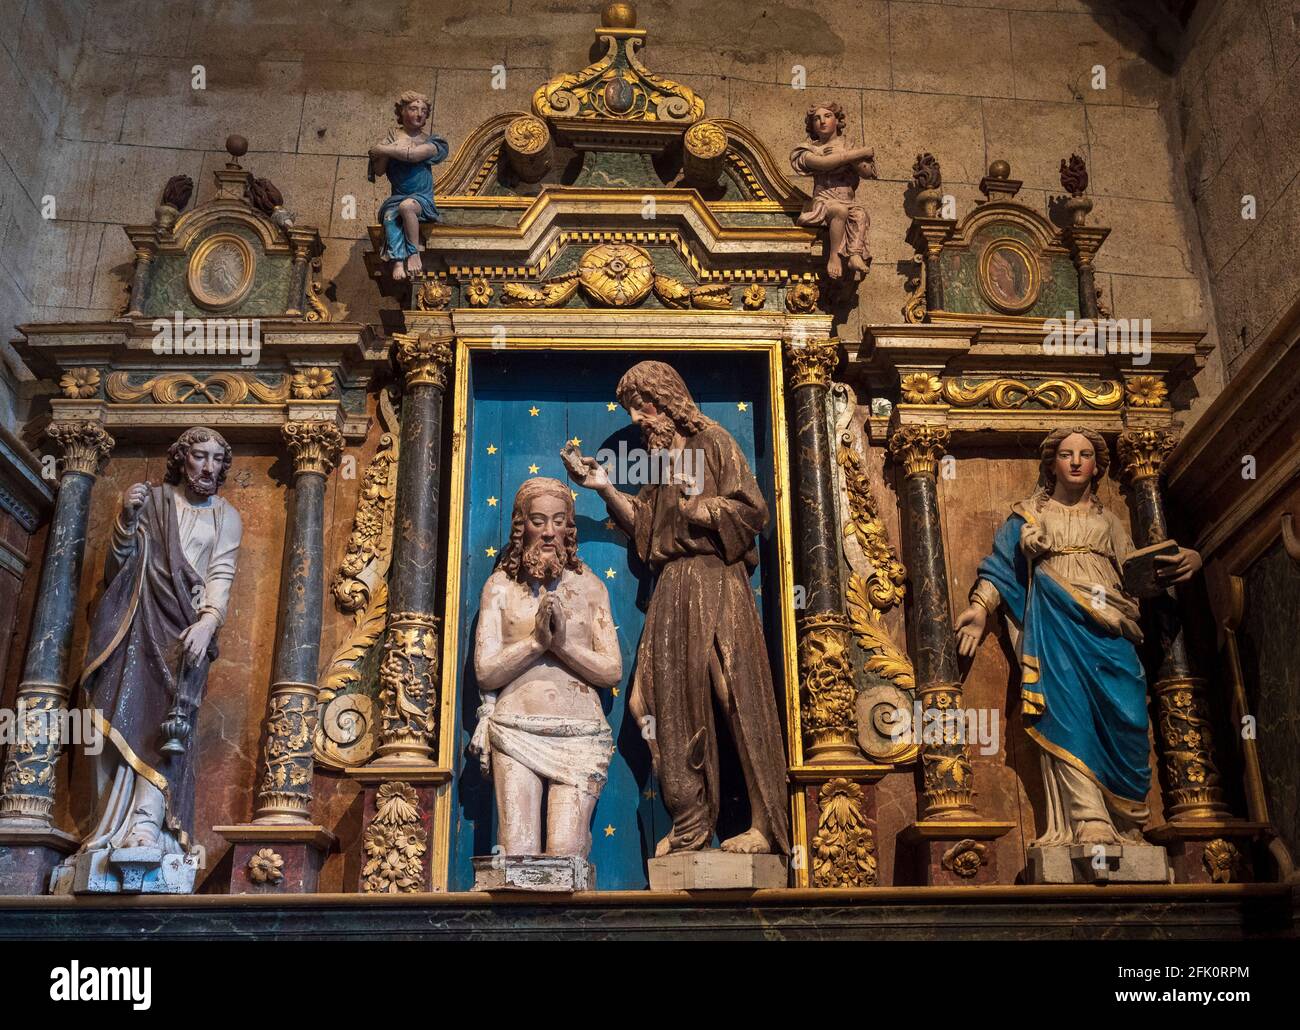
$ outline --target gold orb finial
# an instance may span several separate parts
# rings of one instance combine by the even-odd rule
[[[619,2],[605,3],[601,12],[602,27],[606,28],[627,29],[635,28],[637,21],[637,12],[634,4],[629,2]]]
[[[1009,162],[1000,159],[994,161],[989,165],[988,174],[988,178],[992,179],[1005,180],[1009,179],[1011,170]]]

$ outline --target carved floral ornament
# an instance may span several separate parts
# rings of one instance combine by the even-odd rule
[[[859,784],[844,778],[834,778],[820,788],[818,796],[818,828],[812,842],[812,861],[813,885],[819,888],[873,887],[877,882],[877,862],[875,836],[868,818],[865,793]]]
[[[378,787],[375,800],[376,813],[362,837],[366,861],[362,869],[363,893],[405,893],[421,891],[425,888],[424,857],[427,850],[427,833],[420,814],[418,794],[410,784],[403,782],[387,782]]]
[[[276,884],[282,881],[284,861],[283,857],[270,848],[262,848],[250,857],[247,866],[249,879],[255,884]]]
[[[988,846],[972,839],[963,839],[957,842],[944,853],[941,860],[942,867],[964,879],[974,878],[985,861]]]
[[[59,381],[60,388],[66,398],[75,400],[93,397],[98,393],[101,377],[99,370],[91,367],[80,367],[70,369],[62,375]]]

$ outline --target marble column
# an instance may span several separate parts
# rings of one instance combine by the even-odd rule
[[[1157,700],[1156,746],[1160,756],[1166,792],[1167,817],[1171,823],[1221,822],[1230,816],[1215,759],[1211,725],[1206,700],[1207,681],[1197,674],[1188,655],[1174,587],[1147,604],[1159,636],[1162,659],[1152,688]],[[1127,429],[1117,440],[1122,476],[1131,488],[1136,514],[1135,544],[1140,548],[1169,539],[1159,480],[1164,462],[1178,441],[1174,432],[1167,429]]]
[[[324,503],[327,477],[340,460],[344,439],[335,423],[324,420],[293,420],[282,426],[282,435],[294,463],[293,507],[286,534],[284,567],[280,595],[281,626],[273,661],[259,791],[252,824],[213,828],[233,844],[231,893],[310,893],[316,890],[324,857],[333,842],[333,835],[311,821],[320,642],[324,604]]]
[[[899,425],[890,436],[889,450],[905,476],[902,488],[904,565],[908,569],[911,598],[910,627],[917,697],[923,713],[941,712],[953,720],[936,741],[924,733],[921,742],[923,805],[920,819],[904,832],[904,846],[895,862],[918,884],[963,886],[997,882],[995,840],[1013,829],[1013,823],[988,820],[978,813],[973,801],[973,769],[969,744],[955,728],[966,724],[962,709],[962,694],[937,493],[937,467],[950,442],[950,431],[942,424],[912,424]]]
[[[26,658],[15,704],[25,715],[18,722],[18,735],[9,749],[0,786],[0,894],[44,894],[50,869],[77,846],[76,838],[52,827],[52,812],[55,800],[56,767],[62,748],[61,730],[70,690],[68,668],[93,484],[115,441],[97,421],[54,422],[45,431],[59,448],[61,474],[55,510],[49,529]]]
[[[912,592],[911,627],[918,698],[923,709],[960,710],[962,696],[937,495],[937,466],[948,445],[951,435],[946,427],[931,425],[902,425],[890,436],[890,452],[901,464],[905,477],[902,491],[904,563],[909,572]],[[921,755],[924,770],[925,820],[973,816],[971,763],[968,744],[946,740],[941,743],[923,743]]]
[[[1110,233],[1110,229],[1083,225],[1073,225],[1064,230],[1063,239],[1070,250],[1072,260],[1078,273],[1078,296],[1081,318],[1096,319],[1100,317],[1095,278],[1094,257],[1100,247]]]
[[[864,760],[857,742],[856,696],[849,656],[851,639],[848,620],[844,617],[831,449],[826,419],[826,401],[833,371],[840,358],[836,339],[826,339],[807,343],[787,343],[785,350],[789,366],[790,415],[794,440],[792,465],[795,476],[798,585],[803,588],[804,604],[799,623],[799,659],[801,686],[801,711],[807,761],[814,763],[838,763]]]
[[[435,765],[434,740],[438,703],[440,633],[435,608],[438,579],[439,498],[442,406],[452,355],[451,334],[420,333],[395,335],[396,360],[404,375],[399,468],[395,495],[394,535],[389,580],[388,613],[380,672],[381,723],[376,763],[427,766]]]

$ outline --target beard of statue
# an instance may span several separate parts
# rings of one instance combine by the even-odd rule
[[[523,551],[520,561],[523,570],[528,577],[539,582],[547,582],[556,578],[562,573],[565,567],[566,556],[562,547],[560,551],[545,551],[543,543],[539,541]]]
[[[666,450],[671,448],[677,428],[671,417],[666,414],[643,415],[641,429],[646,447],[650,450]]]
[[[196,495],[206,497],[216,494],[218,487],[216,477],[205,478],[186,470],[185,475],[189,489]]]

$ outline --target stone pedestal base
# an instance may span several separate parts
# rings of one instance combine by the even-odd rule
[[[320,825],[253,824],[217,826],[213,830],[234,845],[229,894],[296,893],[316,893],[319,886],[319,876],[325,857],[335,843],[335,836]]]
[[[912,884],[922,886],[972,886],[999,882],[996,855],[996,841],[1013,828],[1013,823],[976,819],[931,819],[920,821],[907,828],[902,836],[902,848],[896,861],[909,870],[908,878]]]
[[[1165,848],[1146,844],[1090,845],[1031,846],[1027,849],[1028,863],[1025,873],[1026,882],[1031,884],[1140,883],[1171,883],[1172,875]]]
[[[72,835],[52,828],[39,829],[7,828],[0,821],[0,896],[43,895],[49,888],[51,871],[68,855],[75,851],[80,841]]]
[[[654,891],[707,890],[746,890],[784,888],[788,885],[787,862],[784,856],[767,854],[734,854],[717,850],[680,852],[648,860],[649,888]]]
[[[71,866],[60,866],[53,874],[50,890],[52,894],[192,894],[197,873],[202,867],[200,853],[164,855],[159,847],[138,847],[134,848],[101,848],[79,854]]]
[[[474,856],[472,861],[475,873],[474,891],[578,892],[596,889],[596,868],[580,856],[508,855]]]

